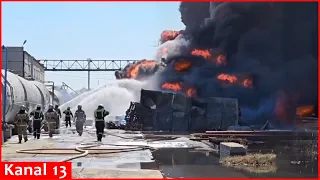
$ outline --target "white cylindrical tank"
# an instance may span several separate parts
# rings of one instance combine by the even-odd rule
[[[50,97],[49,92],[46,88],[45,85],[39,82],[35,81],[29,81],[22,78],[17,75],[10,72],[8,72],[7,81],[7,90],[6,117],[6,121],[8,122],[12,122],[16,113],[18,112],[21,105],[25,105],[28,112],[29,114],[39,103],[43,108],[48,104],[49,104]],[[2,70],[2,85],[4,85],[4,70]]]

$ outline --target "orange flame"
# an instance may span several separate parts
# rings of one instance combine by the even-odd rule
[[[186,94],[188,97],[192,97],[196,96],[196,90],[192,88],[190,88],[186,90]]]
[[[217,79],[224,81],[227,81],[232,84],[236,82],[237,82],[238,78],[236,76],[225,74],[221,74],[219,75],[218,75]]]
[[[191,66],[191,62],[187,61],[179,61],[181,62],[176,62],[174,66],[174,69],[177,71],[181,71],[188,70]]]
[[[166,89],[176,91],[181,91],[182,87],[181,89],[181,83],[164,83],[162,86],[163,89]]]
[[[213,56],[211,52],[211,50],[205,50],[195,49],[190,53],[194,56],[199,56],[216,64],[217,65],[225,65],[226,63],[226,56],[222,54],[216,55]]]
[[[314,112],[315,106],[313,105],[309,105],[305,106],[301,106],[296,109],[296,115],[301,116],[308,116],[313,114]]]
[[[243,83],[242,83],[244,87],[252,87],[252,80],[247,78],[247,79],[244,80]]]
[[[166,30],[162,32],[161,35],[161,40],[163,43],[170,40],[174,40],[180,33],[179,31],[167,30]]]
[[[211,54],[209,50],[203,50],[195,49],[190,53],[195,56],[200,56],[206,59],[207,59],[211,58]]]
[[[154,66],[155,64],[156,66],[156,61],[150,60],[143,60],[145,61],[140,61],[132,66],[128,72],[129,79],[130,78],[136,78],[136,77],[138,74],[140,68],[150,68]]]
[[[219,65],[226,64],[226,57],[224,55],[220,54],[221,55],[218,55],[216,59],[216,63]]]

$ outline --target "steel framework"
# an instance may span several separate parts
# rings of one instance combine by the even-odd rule
[[[40,64],[41,62],[44,66],[46,71],[114,71],[123,69],[127,64],[135,62],[139,60],[94,60],[89,59],[85,60],[40,60]]]

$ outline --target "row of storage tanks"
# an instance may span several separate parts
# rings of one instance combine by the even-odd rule
[[[9,72],[7,74],[7,81],[6,85],[7,87],[5,112],[6,116],[5,121],[8,122],[12,122],[16,113],[18,112],[21,105],[24,105],[29,113],[36,108],[38,104],[42,106],[45,112],[48,108],[48,104],[58,104],[63,102],[59,102],[61,98],[61,93],[57,90],[54,91],[54,99],[52,94],[44,84],[40,82],[36,81],[30,81],[23,78],[13,73]],[[4,76],[5,72],[2,68],[2,87],[4,87]],[[3,92],[1,94],[3,97]],[[1,107],[3,107],[3,103]]]

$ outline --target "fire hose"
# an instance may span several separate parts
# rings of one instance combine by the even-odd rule
[[[149,150],[156,150],[153,148],[148,146],[140,145],[124,145],[112,144],[98,143],[94,141],[90,142],[84,143],[82,143],[78,146],[73,148],[46,148],[28,149],[24,149],[16,150],[17,153],[32,154],[39,154],[66,155],[76,154],[75,156],[69,157],[61,160],[58,162],[65,162],[73,160],[79,158],[84,157],[90,154],[112,154],[124,152],[128,152],[144,150],[148,149]],[[105,132],[106,136],[107,135],[118,137],[124,139],[130,139],[134,140],[141,139],[141,137],[125,137],[111,133]],[[93,150],[93,147],[97,147],[102,145],[117,146],[122,146],[127,147],[134,146],[130,148],[94,148]],[[44,151],[57,151],[55,152],[42,152]],[[68,152],[60,152],[62,151],[70,151]],[[44,125],[44,123],[41,128],[42,129]],[[71,151],[77,151],[75,152],[69,152]],[[42,134],[46,134],[48,133],[44,133]],[[165,140],[167,139],[162,139]],[[104,152],[107,151],[109,152]]]
[[[154,150],[154,148],[148,146],[130,145],[107,144],[95,142],[93,140],[92,142],[82,143],[78,146],[74,148],[46,148],[28,149],[24,149],[16,150],[17,153],[32,154],[39,154],[66,155],[76,154],[75,156],[69,157],[61,160],[58,162],[65,162],[73,160],[79,158],[84,157],[90,154],[112,154],[124,152],[128,152],[144,150],[148,149],[150,150]],[[92,147],[97,147],[102,145],[117,146],[122,146],[127,147],[134,146],[130,148],[94,148]],[[107,134],[126,139],[137,139],[135,138],[128,138],[110,133],[105,133]],[[55,152],[42,152],[44,151],[57,151]],[[77,151],[75,152],[62,152],[64,151]]]
[[[96,147],[100,145],[98,144],[96,145],[92,145],[80,147],[80,146],[73,148],[48,148],[28,149],[24,149],[16,150],[17,153],[32,154],[48,154],[58,155],[56,154],[62,155],[66,155],[77,154],[77,155],[60,160],[59,162],[65,162],[73,160],[79,158],[84,157],[90,154],[112,154],[124,152],[129,152],[142,150],[149,149],[153,149],[151,148],[141,147],[137,146],[133,148],[125,148],[121,149],[117,148],[98,148],[92,149],[92,147]],[[78,151],[76,152],[41,152],[46,150],[55,151]],[[91,151],[96,151],[94,152],[89,152]],[[104,151],[109,151],[107,152],[103,152]],[[102,152],[98,152],[101,151],[103,151]]]

